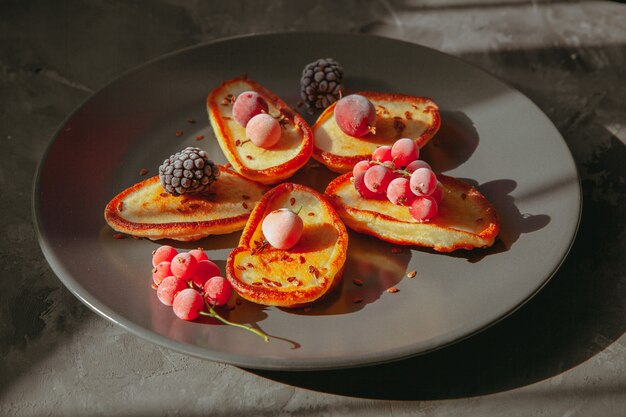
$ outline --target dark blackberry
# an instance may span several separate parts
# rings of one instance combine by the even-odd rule
[[[171,156],[162,163],[159,168],[159,175],[163,188],[168,192],[174,195],[179,195],[189,193],[200,193],[206,191],[219,177],[220,173],[219,169],[212,161],[208,159],[208,154],[204,151],[194,147],[187,147],[187,148]]]
[[[309,64],[304,68],[300,82],[301,86],[300,95],[307,107],[311,112],[315,109],[324,109],[341,98],[343,91],[343,70],[340,64],[332,58],[323,58]]]

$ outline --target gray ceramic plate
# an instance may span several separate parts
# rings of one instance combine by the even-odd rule
[[[143,338],[186,354],[251,368],[296,370],[340,368],[395,360],[436,349],[478,332],[511,313],[536,293],[553,275],[565,257],[575,236],[581,210],[579,180],[571,154],[557,130],[544,114],[523,95],[480,70],[456,58],[417,45],[388,39],[355,35],[313,34],[278,34],[224,40],[178,52],[149,63],[121,77],[94,95],[68,118],[55,135],[40,166],[34,192],[34,211],[42,249],[53,270],[73,293],[96,312]],[[395,254],[390,244],[352,232],[343,282],[332,295],[308,312],[283,310],[244,303],[228,313],[230,320],[255,324],[273,337],[267,344],[251,333],[213,323],[183,322],[157,300],[150,283],[151,253],[159,244],[147,240],[115,239],[103,219],[104,205],[119,192],[142,179],[138,172],[145,167],[154,175],[161,160],[187,145],[200,145],[219,162],[225,162],[210,128],[204,106],[206,94],[224,80],[244,73],[270,88],[293,106],[297,102],[301,69],[309,62],[329,55],[344,66],[347,90],[365,89],[430,96],[442,109],[442,129],[422,154],[436,169],[475,183],[501,213],[501,238],[492,249],[445,254],[415,248]],[[222,267],[230,249],[236,245],[240,233],[210,238],[179,248],[203,246]],[[322,189],[333,176],[326,168],[309,164],[292,179]],[[352,284],[353,277],[364,281],[362,288]],[[417,270],[416,278],[406,278],[407,271]],[[364,297],[363,303],[352,303],[354,296]],[[393,285],[401,291],[394,293],[384,291]]]

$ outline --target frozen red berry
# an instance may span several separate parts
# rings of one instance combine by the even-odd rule
[[[385,194],[381,194],[370,191],[365,184],[365,173],[363,172],[354,178],[354,186],[357,192],[363,197],[367,199],[379,199]]]
[[[391,181],[387,189],[387,197],[393,204],[405,206],[410,206],[413,201],[416,195],[411,191],[409,178],[399,177],[401,178],[396,178]]]
[[[189,251],[189,254],[193,256],[198,262],[204,260],[209,260],[208,256],[206,254],[202,248],[198,248]]]
[[[181,279],[174,276],[169,276],[162,280],[157,289],[157,297],[162,303],[166,305],[171,306],[176,295],[181,291],[189,287],[188,286],[187,282]]]
[[[262,148],[267,149],[272,147],[280,141],[282,134],[282,130],[278,121],[270,115],[265,113],[261,113],[251,118],[246,126],[246,137],[255,145]]]
[[[334,114],[335,120],[340,129],[348,135],[355,137],[361,137],[369,133],[374,131],[376,120],[376,111],[374,105],[365,97],[361,95],[353,94],[344,97],[337,102],[334,109]]]
[[[172,304],[173,310],[176,316],[184,320],[193,320],[199,316],[204,307],[204,302],[200,293],[194,289],[190,288],[186,288],[178,293],[175,297]]]
[[[228,280],[223,277],[219,276],[214,276],[207,281],[204,286],[204,291],[205,297],[209,303],[209,304],[219,306],[227,304],[231,297],[232,293],[232,289],[231,285]]]
[[[304,228],[304,224],[302,219],[299,215],[287,208],[281,208],[271,212],[262,220],[262,231],[265,238],[272,247],[283,250],[291,249],[299,240],[302,236]]]
[[[411,174],[410,181],[411,190],[417,195],[428,195],[432,194],[435,189],[437,185],[437,180],[436,176],[433,171],[427,168],[418,168]]]
[[[394,164],[398,167],[405,167],[414,161],[418,159],[419,153],[419,148],[414,140],[407,138],[403,138],[396,141],[393,145],[391,149],[391,154]]]
[[[208,260],[203,260],[198,263],[195,276],[193,277],[193,281],[197,286],[202,286],[212,277],[221,275],[221,272],[218,266],[213,262],[207,259]]]
[[[384,162],[388,162],[392,161],[393,158],[391,152],[392,147],[390,146],[384,145],[379,147],[373,152],[372,157],[372,161],[376,161],[384,163]]]
[[[155,266],[161,262],[165,261],[169,262],[179,253],[176,249],[171,246],[167,245],[163,245],[156,249],[153,253],[152,262],[153,266]]]
[[[435,200],[430,196],[425,195],[421,196],[416,196],[413,202],[410,207],[409,211],[411,215],[416,221],[421,222],[427,221],[435,217],[438,211],[438,206]]]
[[[177,277],[187,281],[193,279],[196,273],[197,265],[198,261],[192,255],[187,252],[183,252],[185,253],[180,253],[173,258],[171,262],[171,270],[173,275]]]
[[[371,191],[375,193],[384,194],[386,193],[389,183],[394,179],[394,175],[392,171],[386,167],[381,165],[374,165],[369,168],[365,173],[364,179],[366,187]]]
[[[245,128],[250,119],[256,115],[268,112],[268,105],[264,98],[258,93],[254,91],[246,91],[239,95],[234,102],[232,110],[235,121]]]
[[[353,168],[353,174],[352,172],[353,177],[357,177],[360,173],[364,173],[370,166],[371,164],[369,160],[362,160],[355,164]]]
[[[170,264],[172,263],[165,261],[158,263],[153,269],[152,272],[152,276],[153,282],[158,286],[163,280],[165,278],[172,275]]]

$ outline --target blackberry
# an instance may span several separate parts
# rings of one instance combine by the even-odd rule
[[[204,151],[194,147],[187,147],[187,148],[171,156],[162,163],[159,168],[159,176],[163,187],[169,194],[178,195],[189,193],[200,193],[206,191],[219,177],[220,173],[219,169],[212,161],[208,159],[208,154]]]
[[[331,58],[321,58],[314,62],[310,63],[304,68],[300,82],[301,86],[300,95],[310,112],[316,109],[323,109],[341,98],[343,91],[343,69],[339,63]]]

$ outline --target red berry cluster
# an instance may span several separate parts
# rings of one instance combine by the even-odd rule
[[[219,267],[211,261],[202,249],[195,249],[188,252],[179,252],[171,246],[165,245],[158,248],[153,254],[152,263],[154,267],[152,271],[152,279],[157,288],[157,297],[165,305],[172,306],[175,314],[180,318],[186,320],[192,320],[198,317],[205,306],[205,301],[211,306],[221,306],[228,302],[232,294],[232,289],[230,283],[222,277]]]
[[[372,159],[358,162],[353,168],[354,186],[362,197],[372,199],[381,199],[386,198],[394,204],[409,207],[409,211],[414,220],[421,222],[427,221],[436,216],[439,205],[443,198],[443,192],[435,174],[428,163],[419,159],[419,148],[414,140],[407,138],[398,139],[392,146],[380,146],[372,155]]]
[[[153,252],[152,262],[153,266],[152,279],[157,290],[157,297],[164,304],[172,307],[176,316],[184,320],[193,320],[201,315],[215,318],[227,325],[243,328],[256,334],[267,342],[269,338],[262,331],[240,324],[231,322],[224,318],[215,311],[214,307],[227,304],[233,292],[230,282],[223,277],[218,266],[210,260],[204,251],[200,248],[185,252],[181,252],[169,245],[163,245]]]

